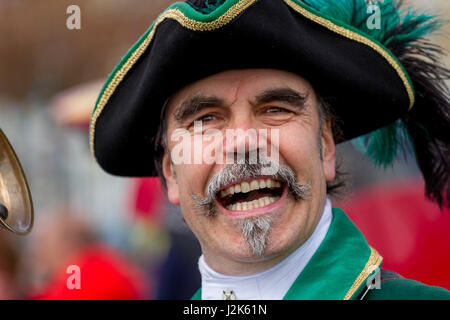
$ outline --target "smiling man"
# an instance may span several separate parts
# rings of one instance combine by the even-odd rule
[[[448,92],[441,80],[450,73],[438,63],[439,48],[426,42],[422,37],[437,27],[436,18],[415,13],[405,16],[401,15],[397,1],[383,1],[379,10],[389,18],[382,31],[366,29],[367,6],[364,1],[327,1],[327,5],[318,0],[237,0],[177,2],[163,12],[113,72],[102,91],[91,120],[91,148],[98,162],[109,173],[126,176],[160,175],[171,203],[181,207],[184,219],[198,239],[203,253],[198,261],[203,283],[193,298],[212,299],[441,299],[450,297],[446,290],[421,284],[380,268],[383,259],[339,208],[332,208],[329,196],[336,185],[336,144],[363,135],[370,154],[379,162],[387,164],[395,158],[397,144],[408,138],[414,148],[419,166],[424,174],[428,196],[442,206],[449,204],[448,139],[445,135],[449,128]]]
[[[210,165],[174,164],[171,160],[171,153],[177,141],[168,141],[162,162],[162,170],[167,187],[169,200],[175,204],[180,205],[186,221],[200,242],[203,254],[200,264],[204,278],[204,297],[219,298],[222,293],[217,283],[208,281],[206,273],[213,272],[237,276],[247,276],[263,272],[277,265],[297,250],[296,255],[299,266],[290,273],[293,278],[300,273],[302,260],[307,262],[324,237],[331,220],[331,208],[329,204],[324,215],[326,199],[326,182],[335,179],[335,148],[330,120],[319,115],[324,111],[311,85],[299,76],[285,71],[266,69],[249,69],[226,71],[192,83],[173,95],[167,104],[164,120],[168,126],[165,133],[170,137],[175,130],[184,129],[192,132],[191,140],[213,129],[223,133],[222,161],[217,161]],[[278,131],[277,140],[268,135],[264,144],[268,149],[275,143],[279,161],[272,176],[262,175],[264,164],[250,164],[250,154],[262,144],[238,136],[226,137],[228,132],[249,129]],[[245,288],[245,278],[237,278],[240,290],[227,285],[239,293],[239,298],[273,298],[273,289],[257,293]],[[194,121],[202,121],[202,132],[193,133]],[[290,288],[287,283],[279,288],[280,293],[285,293]],[[277,270],[275,279],[281,280],[285,274]],[[321,218],[322,222],[315,234],[311,237]],[[276,283],[266,282],[267,290]],[[238,155],[242,155],[243,163],[239,164]],[[186,105],[190,105],[189,112],[184,112]],[[227,158],[237,162],[227,164]],[[209,146],[203,143],[205,149]]]

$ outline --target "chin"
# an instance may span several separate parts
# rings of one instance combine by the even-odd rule
[[[280,256],[285,256],[285,252],[290,247],[289,244],[283,242],[278,239],[273,239],[270,234],[265,244],[264,249],[257,252],[254,251],[251,244],[246,240],[241,233],[239,241],[234,242],[238,244],[231,249],[231,254],[235,260],[247,262],[259,262],[273,259]]]

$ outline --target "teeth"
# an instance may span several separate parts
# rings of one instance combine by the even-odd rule
[[[259,180],[253,180],[249,182],[243,182],[230,187],[226,189],[220,191],[220,196],[221,198],[238,193],[242,192],[243,193],[247,193],[251,191],[256,190],[267,188],[277,188],[281,187],[281,182],[270,179],[261,179]]]
[[[265,204],[265,203],[264,199],[268,197],[262,197],[264,198],[260,198],[258,201],[259,203],[259,207],[263,207]]]
[[[262,188],[266,188],[266,181],[264,180],[260,180],[259,186],[262,190]]]
[[[279,200],[281,198],[279,197],[265,197],[261,198],[257,199],[259,200],[255,200],[248,202],[241,202],[236,204],[230,205],[229,205],[225,208],[232,211],[242,211],[255,209],[263,207],[273,203]]]
[[[259,184],[257,180],[253,180],[252,182],[251,180],[250,186],[250,190],[258,190],[259,188]]]
[[[248,193],[250,190],[250,186],[248,182],[243,182],[241,185],[241,189],[243,193]]]

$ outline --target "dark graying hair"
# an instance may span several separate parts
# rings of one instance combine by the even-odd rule
[[[162,162],[165,152],[168,152],[167,127],[165,111],[168,104],[169,104],[170,98],[166,100],[166,101],[162,109],[160,117],[160,124],[154,142],[155,154],[154,163],[156,174],[160,177],[163,187],[166,188],[166,183],[162,168]],[[320,125],[320,131],[321,133],[327,119],[331,120],[331,124],[334,140],[337,141],[342,141],[342,136],[341,123],[331,106],[331,104],[327,99],[316,93],[318,102],[318,110]],[[332,182],[327,182],[327,194],[333,198],[340,199],[345,192],[346,186],[346,181],[345,177],[348,173],[341,171],[341,162],[336,158],[336,173],[335,178]],[[322,151],[321,139],[319,139],[320,154],[322,154],[321,149]]]
[[[336,116],[330,102],[325,98],[321,95],[317,94],[318,104],[318,110],[320,125],[320,132],[322,132],[323,128],[327,119],[331,120],[331,127],[335,143],[343,140],[343,133],[341,128],[342,124],[340,119]],[[327,194],[331,197],[335,199],[340,199],[344,196],[347,186],[347,182],[345,178],[348,174],[346,172],[342,171],[341,167],[342,165],[340,159],[336,158],[335,178],[331,181],[326,183],[327,189]],[[321,139],[319,139],[320,154],[322,155],[321,148],[322,150]]]

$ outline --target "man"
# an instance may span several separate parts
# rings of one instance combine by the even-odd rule
[[[449,291],[402,278],[397,274],[379,269],[382,259],[340,209],[332,208],[327,196],[336,186],[335,144],[376,131],[365,138],[367,151],[378,163],[387,164],[395,158],[398,146],[410,140],[426,182],[427,194],[442,206],[449,204],[448,138],[445,134],[449,129],[448,93],[441,79],[448,76],[448,71],[437,63],[438,48],[424,41],[421,37],[438,27],[435,18],[413,12],[401,17],[398,2],[385,1],[377,6],[386,22],[382,29],[368,29],[367,5],[364,1],[276,0],[244,0],[178,2],[162,13],[147,32],[129,52],[109,78],[100,96],[91,121],[91,148],[99,164],[109,173],[128,176],[160,175],[166,187],[169,200],[181,208],[185,221],[199,240],[203,253],[199,261],[203,287],[194,295],[195,299],[410,299],[450,299]]]

